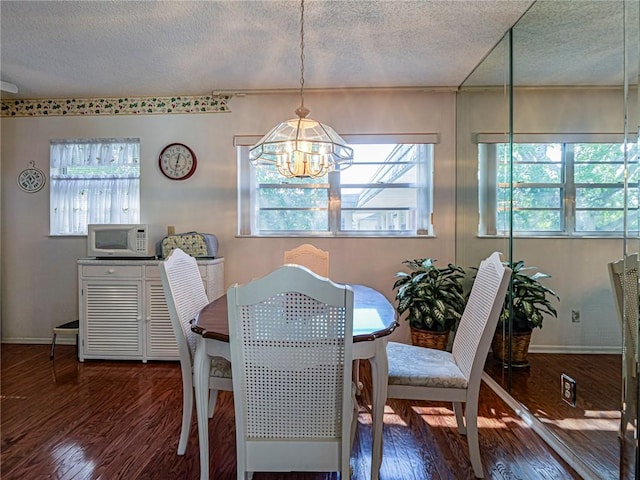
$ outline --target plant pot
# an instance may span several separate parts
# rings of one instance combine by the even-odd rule
[[[411,334],[412,345],[441,350],[446,350],[449,340],[449,330],[443,332],[424,330],[412,327],[410,328]]]
[[[529,364],[527,356],[532,332],[513,332],[511,346],[511,357],[512,361],[511,365],[515,367],[528,367]],[[507,364],[508,360],[508,344],[504,341],[504,337],[501,330],[495,333],[491,344],[492,352],[494,358],[500,361],[504,364]]]

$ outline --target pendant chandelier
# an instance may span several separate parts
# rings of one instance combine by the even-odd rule
[[[314,177],[321,177],[332,171],[338,171],[349,167],[353,159],[353,151],[339,135],[330,127],[307,117],[310,112],[304,105],[304,0],[301,0],[300,41],[300,94],[301,102],[300,107],[295,110],[296,118],[280,123],[262,138],[249,150],[249,159],[254,166],[274,166],[280,174],[288,178],[299,177],[303,178]]]

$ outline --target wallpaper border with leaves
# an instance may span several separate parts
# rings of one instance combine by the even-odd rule
[[[1,117],[52,116],[111,115],[139,115],[185,113],[230,113],[228,102],[231,96],[225,95],[214,95],[210,96],[188,96],[101,98],[67,99],[35,99],[1,100]]]

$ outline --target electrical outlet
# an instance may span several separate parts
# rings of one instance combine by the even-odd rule
[[[561,395],[563,400],[574,408],[576,405],[577,394],[576,389],[576,381],[567,375],[562,373],[561,378]]]
[[[571,317],[572,323],[580,323],[580,311],[578,310],[572,310],[571,313]]]

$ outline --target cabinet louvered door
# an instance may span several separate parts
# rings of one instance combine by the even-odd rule
[[[83,318],[85,323],[82,327],[84,358],[121,359],[142,359],[143,354],[142,333],[142,308],[141,281],[121,281],[113,282],[87,281],[83,282],[84,312]]]
[[[160,275],[158,260],[113,260],[79,259],[78,264],[78,277],[80,329],[81,346],[79,354],[80,362],[86,359],[141,360],[179,360],[179,354],[169,315]],[[224,294],[224,264],[221,258],[213,260],[200,260],[198,264],[209,300],[213,300]]]
[[[146,326],[147,330],[146,337],[146,351],[145,358],[151,360],[179,360],[179,354],[177,345],[170,318],[162,285],[160,282],[149,282],[145,282],[146,298]]]

